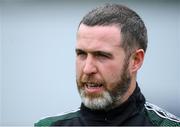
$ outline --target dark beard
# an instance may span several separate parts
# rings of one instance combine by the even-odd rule
[[[111,106],[109,107],[112,108],[113,108],[123,103],[122,97],[124,96],[124,95],[128,90],[130,86],[131,80],[130,74],[128,70],[128,64],[124,64],[123,71],[121,72],[123,72],[121,76],[120,77],[121,80],[117,83],[116,87],[115,88],[114,87],[112,91],[108,91],[110,94],[113,100],[113,102]]]

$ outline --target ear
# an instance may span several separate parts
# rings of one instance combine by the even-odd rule
[[[133,55],[132,54],[131,65],[131,71],[134,72],[138,71],[142,65],[144,60],[144,56],[145,54],[143,49],[138,49],[138,51],[137,49]]]

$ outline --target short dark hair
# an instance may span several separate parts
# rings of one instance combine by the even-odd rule
[[[119,28],[122,35],[122,43],[121,45],[124,49],[126,53],[130,54],[135,50],[133,49],[139,48],[143,49],[146,53],[147,45],[147,41],[148,43],[147,36],[147,32],[146,27],[144,23],[138,14],[134,11],[125,6],[117,4],[105,4],[105,5],[98,7],[94,9],[84,16],[79,25],[82,24],[89,26],[95,26],[97,25],[102,26],[117,25]]]

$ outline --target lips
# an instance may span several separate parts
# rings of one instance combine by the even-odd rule
[[[99,83],[84,83],[85,89],[88,93],[98,93],[103,91],[103,85]]]
[[[93,88],[102,87],[102,84],[92,83],[86,83],[86,87],[89,88]]]

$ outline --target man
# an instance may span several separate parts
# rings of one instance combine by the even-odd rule
[[[138,126],[146,126],[150,125],[161,126],[167,125],[172,126],[180,126],[180,120],[174,116],[152,104],[146,102],[144,97],[140,90],[136,81],[137,73],[143,63],[144,58],[147,46],[147,30],[141,18],[132,10],[124,6],[115,4],[107,4],[97,8],[88,13],[81,21],[77,32],[76,55],[76,77],[78,90],[82,100],[81,107],[76,111],[59,116],[47,118],[39,121],[35,126],[99,126],[116,126],[120,125],[125,126],[129,126],[133,125]]]

